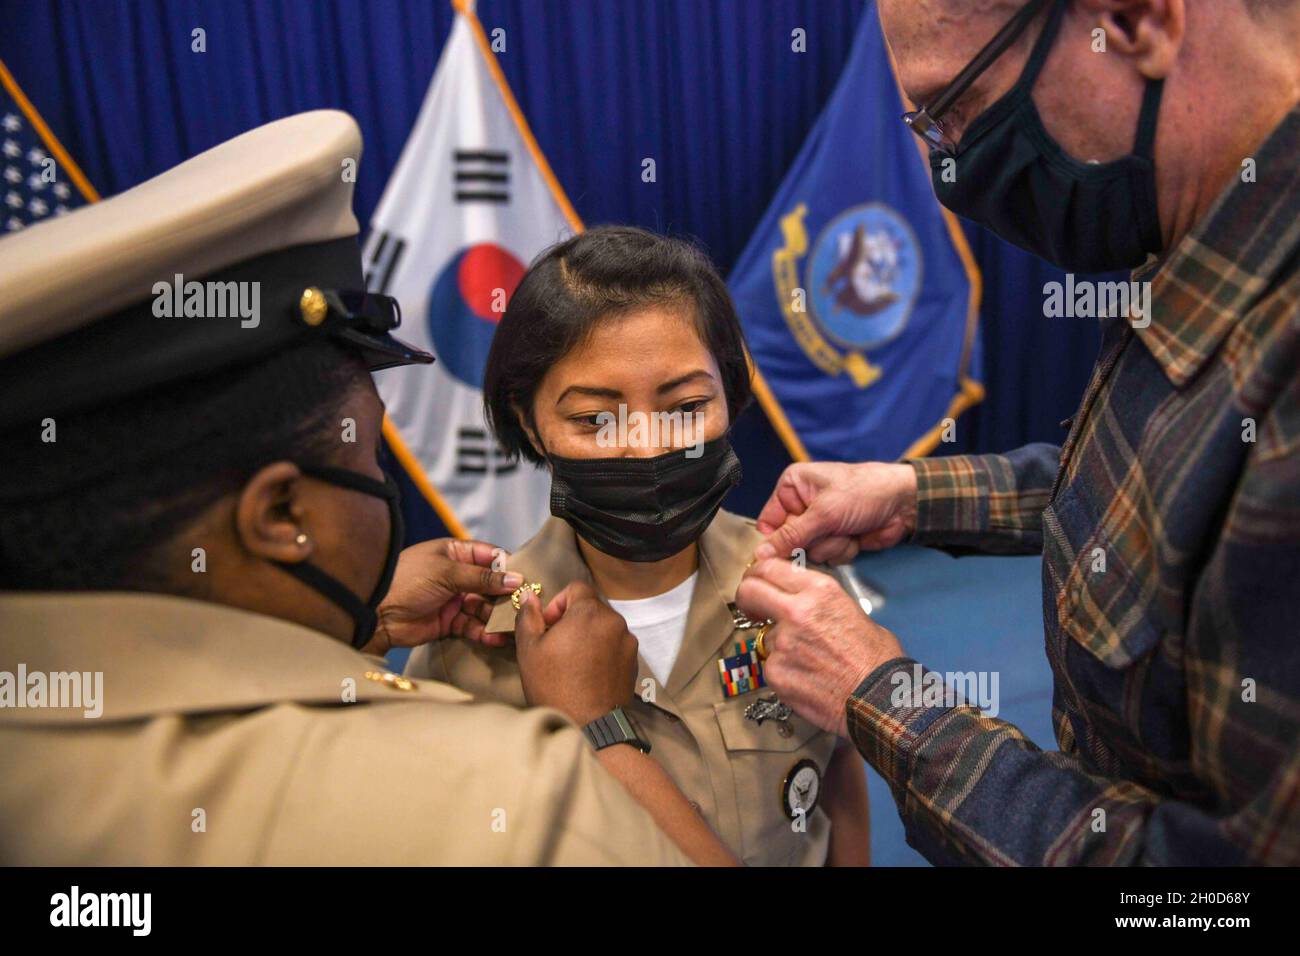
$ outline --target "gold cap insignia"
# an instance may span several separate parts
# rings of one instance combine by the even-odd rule
[[[328,310],[328,305],[322,291],[315,287],[309,287],[303,291],[300,300],[300,311],[304,322],[310,326],[318,326],[325,320]]]

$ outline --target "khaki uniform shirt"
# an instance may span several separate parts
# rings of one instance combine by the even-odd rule
[[[825,773],[837,739],[794,714],[785,723],[769,719],[760,724],[744,716],[747,706],[773,693],[765,687],[730,699],[724,695],[717,660],[735,655],[734,645],[757,631],[736,629],[730,606],[738,584],[762,536],[751,521],[721,510],[700,539],[699,573],[689,609],[685,637],[666,686],[660,686],[644,661],[640,659],[636,695],[628,711],[655,757],[724,842],[749,865],[824,865],[829,850],[830,817],[818,806],[801,819],[788,817],[783,799],[789,786],[807,785],[807,772],[799,780],[787,782],[799,761],[812,760],[819,775]],[[443,679],[481,698],[525,706],[513,644],[497,649],[459,638],[427,644],[413,652],[406,673]],[[508,558],[508,568],[543,586],[542,601],[548,601],[573,580],[592,581],[569,524],[552,517],[535,537]],[[507,597],[494,608],[487,631],[512,632],[515,611]]]
[[[331,638],[288,622],[214,604],[149,593],[0,594],[0,864],[109,864],[681,864],[687,862],[616,779],[606,774],[579,731],[557,711],[471,703],[466,694],[444,684],[386,677],[380,663]],[[49,674],[102,674],[101,716],[85,717],[85,707],[21,706],[51,700]],[[64,678],[58,703],[68,701],[72,686]]]

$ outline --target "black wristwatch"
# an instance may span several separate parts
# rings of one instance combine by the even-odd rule
[[[596,751],[617,744],[629,744],[647,754],[651,751],[650,743],[641,738],[634,725],[621,706],[614,708],[611,712],[586,724],[582,729],[585,735]]]

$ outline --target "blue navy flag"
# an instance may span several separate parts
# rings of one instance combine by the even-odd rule
[[[0,61],[0,237],[98,199],[97,194],[65,152],[4,65]]]
[[[980,278],[957,221],[935,199],[919,143],[900,118],[905,109],[873,3],[864,10],[849,60],[830,100],[729,278],[756,366],[765,378],[780,417],[790,425],[783,433],[794,459],[888,460],[927,453],[954,431],[956,415],[982,399],[977,324]]]

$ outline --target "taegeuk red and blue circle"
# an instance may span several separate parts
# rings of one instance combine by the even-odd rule
[[[525,272],[525,265],[509,251],[494,243],[483,242],[468,246],[454,255],[436,278],[431,289],[428,313],[429,331],[439,361],[452,376],[469,386],[481,389],[486,361],[493,336],[505,306]]]

